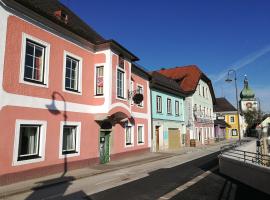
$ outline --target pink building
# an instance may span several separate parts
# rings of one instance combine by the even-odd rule
[[[150,145],[151,122],[148,74],[141,68],[132,63],[139,59],[118,43],[112,40],[106,40],[87,25],[67,8],[57,1],[53,0],[38,0],[34,1],[22,0],[0,0],[0,7],[0,131],[0,185],[54,173],[88,166],[95,163],[105,163],[118,156],[139,152],[149,151]],[[143,101],[139,103],[139,99],[143,96]],[[139,93],[143,95],[134,95]]]

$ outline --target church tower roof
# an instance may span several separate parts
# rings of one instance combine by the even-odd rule
[[[240,94],[240,98],[243,100],[246,100],[244,99],[249,100],[254,99],[255,95],[255,94],[251,88],[249,86],[247,76],[245,75],[244,83],[244,87]]]

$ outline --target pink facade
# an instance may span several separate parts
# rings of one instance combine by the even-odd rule
[[[148,80],[132,72],[132,64],[130,60],[124,57],[124,66],[122,70],[124,75],[123,92],[123,98],[118,98],[117,89],[117,70],[119,66],[119,53],[111,48],[107,48],[95,52],[90,45],[86,48],[64,36],[58,35],[25,20],[18,16],[11,15],[6,11],[1,11],[2,19],[6,21],[6,29],[0,34],[5,34],[5,52],[0,58],[3,62],[1,78],[2,82],[1,93],[0,127],[1,131],[0,138],[0,184],[7,184],[26,179],[63,171],[66,164],[68,169],[88,166],[93,163],[100,163],[101,132],[108,134],[109,159],[129,153],[148,151],[150,147],[149,135],[150,123],[149,89]],[[44,84],[29,82],[23,79],[22,69],[26,70],[24,61],[25,53],[25,38],[30,39],[38,43],[42,40],[46,45],[46,58],[41,62],[47,62],[44,71]],[[38,150],[38,157],[25,160],[17,157],[21,150],[23,128],[31,126],[31,123],[35,125],[39,131]],[[68,91],[64,88],[66,77],[66,59],[65,55],[77,57],[80,63],[80,71],[78,71],[78,91]],[[63,137],[63,128],[75,127],[76,149],[74,154],[62,154]],[[142,87],[144,100],[141,106],[135,104],[128,98],[131,91],[136,90],[137,86]],[[97,66],[103,66],[104,74],[101,84],[97,82],[96,74]],[[103,90],[103,95],[96,95],[96,87],[97,83]],[[131,134],[127,136],[127,125],[131,127]],[[105,123],[110,124],[109,128],[103,127]],[[129,87],[133,80],[133,90]],[[132,137],[129,143],[127,137]]]

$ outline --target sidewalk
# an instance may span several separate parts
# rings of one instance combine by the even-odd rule
[[[106,164],[101,165],[101,164],[90,166],[92,167],[75,170],[70,171],[65,174],[65,176],[61,173],[39,178],[0,187],[0,199],[17,194],[32,190],[36,190],[42,188],[52,186],[57,184],[80,179],[105,173],[115,171],[121,169],[139,165],[177,156],[185,154],[204,150],[210,148],[214,147],[218,147],[233,142],[231,141],[220,141],[222,142],[215,143],[210,145],[198,147],[194,148],[195,147],[184,147],[178,150],[173,151],[159,152],[149,152],[139,155],[131,156],[116,160],[114,160]]]

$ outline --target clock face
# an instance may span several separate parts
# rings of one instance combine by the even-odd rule
[[[252,104],[253,103],[249,102],[247,103],[246,104],[247,109],[248,108],[252,108]]]

